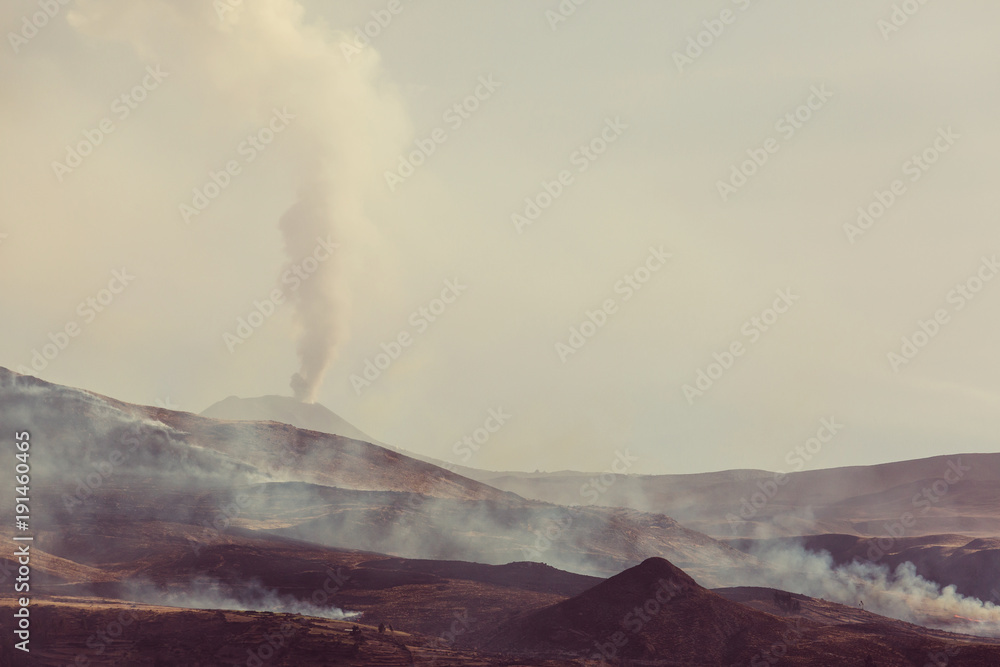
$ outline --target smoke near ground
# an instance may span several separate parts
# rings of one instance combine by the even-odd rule
[[[349,310],[349,298],[343,283],[343,276],[337,276],[340,258],[336,256],[318,264],[315,274],[303,281],[290,297],[296,309],[297,339],[296,350],[300,360],[300,370],[292,376],[291,385],[295,399],[313,404],[326,370],[335,358],[337,345],[344,341],[348,333],[347,318]],[[330,195],[323,184],[316,184],[302,191],[299,200],[281,217],[280,226],[285,240],[286,252],[291,261],[308,256],[317,239],[339,230]],[[350,221],[349,215],[343,215],[339,219]]]
[[[350,620],[361,617],[361,612],[346,611],[334,606],[323,606],[310,603],[288,595],[283,595],[262,586],[257,582],[249,582],[238,586],[227,584],[207,578],[197,578],[182,587],[161,588],[149,583],[132,582],[127,589],[129,599],[146,604],[195,609],[207,609],[291,613],[335,620]]]
[[[941,586],[918,575],[913,563],[903,562],[893,571],[885,564],[855,561],[837,566],[828,552],[818,553],[807,551],[800,546],[771,546],[756,549],[751,554],[771,566],[759,572],[759,584],[857,607],[862,604],[867,611],[929,627],[983,636],[1000,637],[1000,606],[959,594],[954,586]]]

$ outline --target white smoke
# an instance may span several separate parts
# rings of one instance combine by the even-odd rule
[[[255,0],[251,2],[207,2],[203,0],[79,0],[68,14],[70,25],[90,37],[122,41],[130,45],[140,58],[162,65],[175,89],[182,89],[200,113],[197,129],[208,137],[245,130],[252,135],[265,130],[279,109],[282,118],[292,117],[268,147],[264,158],[297,195],[279,221],[289,267],[310,257],[319,239],[329,239],[347,249],[324,261],[295,286],[279,283],[294,310],[296,348],[300,365],[291,382],[296,398],[313,403],[327,369],[347,337],[350,312],[349,281],[361,263],[360,249],[374,238],[364,218],[364,202],[382,182],[379,168],[396,156],[411,130],[392,87],[383,82],[377,52],[370,46],[347,62],[339,46],[350,37],[317,23],[307,23],[303,6],[296,0]],[[287,163],[287,175],[276,166]]]
[[[199,577],[181,587],[162,589],[148,583],[132,582],[128,588],[127,599],[145,604],[194,609],[200,609],[286,613],[336,620],[351,620],[361,617],[361,612],[346,611],[334,606],[322,606],[301,600],[289,595],[282,595],[255,582],[238,585],[227,584],[209,578]]]
[[[828,552],[810,552],[799,546],[781,546],[771,545],[751,552],[772,567],[760,572],[763,585],[856,607],[862,603],[867,611],[929,627],[982,636],[1000,637],[1000,606],[959,594],[953,584],[943,587],[918,575],[912,562],[903,562],[892,572],[886,564],[854,561],[837,566]]]
[[[289,296],[296,307],[296,321],[298,328],[297,351],[300,361],[300,371],[292,376],[291,386],[295,397],[302,402],[314,403],[325,372],[334,359],[338,345],[344,342],[348,333],[346,318],[350,304],[341,276],[336,275],[340,266],[340,257],[335,256],[318,265],[316,274],[301,282],[300,287]],[[320,182],[301,191],[299,199],[282,217],[280,226],[285,239],[287,256],[293,260],[308,255],[316,240],[338,229],[337,221],[350,222],[352,215],[345,212],[335,213],[331,186]]]

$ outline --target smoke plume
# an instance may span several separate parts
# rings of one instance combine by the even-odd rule
[[[297,339],[296,348],[300,363],[300,371],[292,376],[291,385],[295,398],[301,401],[314,403],[325,372],[335,357],[337,346],[344,341],[348,332],[346,320],[350,304],[342,276],[337,275],[339,257],[334,256],[318,264],[315,274],[302,281],[290,297],[296,309]],[[281,218],[280,227],[285,239],[286,252],[291,262],[301,257],[307,257],[318,239],[337,229],[332,200],[332,185],[328,187],[318,183],[302,191],[298,200]]]
[[[912,562],[903,562],[894,571],[884,564],[854,561],[837,566],[828,552],[815,553],[798,546],[767,546],[752,553],[771,567],[761,570],[762,584],[776,588],[856,607],[863,603],[864,610],[928,627],[981,636],[1000,636],[1000,608],[991,602],[959,594],[953,585],[943,587],[918,575]]]
[[[347,61],[339,46],[351,36],[305,19],[305,10],[297,0],[256,0],[242,3],[195,0],[80,0],[68,15],[71,26],[88,37],[126,42],[141,59],[159,64],[167,73],[175,95],[201,112],[196,121],[186,123],[177,131],[197,133],[199,140],[182,142],[191,146],[212,145],[213,155],[183,154],[186,161],[215,170],[229,158],[251,175],[233,176],[233,183],[246,188],[248,180],[266,175],[268,194],[279,202],[290,189],[285,213],[255,226],[265,235],[278,223],[287,261],[275,280],[293,311],[299,368],[290,381],[296,398],[313,403],[325,374],[347,336],[350,315],[349,282],[363,260],[359,256],[375,237],[365,221],[364,202],[383,187],[380,169],[397,155],[410,129],[394,89],[383,81],[377,52],[370,46]],[[185,174],[179,192],[190,191],[193,174]],[[253,152],[242,139],[257,138]],[[330,243],[344,248],[330,253]]]

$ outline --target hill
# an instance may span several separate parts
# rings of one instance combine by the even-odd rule
[[[978,639],[924,628],[837,605],[769,589],[728,589],[721,594],[703,589],[682,571],[661,558],[652,558],[573,597],[541,609],[526,611],[492,629],[480,631],[474,639],[481,649],[515,654],[584,659],[627,665],[729,666],[744,665],[846,665],[890,667],[921,667],[935,659],[937,664],[983,666],[995,664],[1000,658],[1000,644],[994,640]]]
[[[873,537],[885,534],[885,526],[909,511],[920,518],[907,532],[908,536],[954,533],[976,537],[991,537],[1000,533],[1000,454],[960,454],[882,464],[793,472],[786,475],[760,470],[735,470],[685,475],[621,475],[596,503],[666,513],[689,527],[717,537],[753,537],[762,532],[772,536],[816,535],[830,533]],[[524,497],[556,503],[579,502],[579,487],[594,475],[587,473],[498,473],[462,471],[473,478]]]
[[[303,429],[338,435],[348,438],[376,444],[382,444],[361,431],[332,411],[319,403],[305,403],[291,397],[271,395],[254,398],[242,398],[231,396],[214,404],[202,412],[201,416],[224,421],[275,421],[291,425]]]
[[[754,559],[725,544],[684,527],[665,515],[618,508],[566,507],[526,499],[370,443],[273,422],[221,421],[188,413],[136,405],[0,370],[0,427],[13,431],[31,425],[33,438],[47,448],[36,466],[40,521],[66,538],[49,553],[63,559],[90,548],[132,554],[127,536],[104,539],[83,537],[127,524],[147,533],[166,527],[191,526],[195,535],[212,534],[201,526],[226,525],[341,548],[359,549],[410,558],[475,561],[494,564],[531,560],[584,574],[607,576],[655,555],[670,557],[709,585],[736,584],[732,574],[755,563]]]

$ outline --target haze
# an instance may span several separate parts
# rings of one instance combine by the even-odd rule
[[[995,449],[1000,418],[998,234],[996,226],[1000,139],[996,5],[985,1],[925,4],[893,32],[878,25],[893,14],[893,2],[587,2],[553,25],[559,2],[243,2],[228,13],[196,0],[76,0],[28,40],[1,51],[0,174],[6,193],[0,227],[0,366],[140,404],[162,404],[197,413],[226,396],[291,395],[292,374],[301,373],[300,397],[316,399],[377,440],[443,460],[491,470],[607,470],[626,448],[636,460],[628,473],[684,473],[735,468],[795,469],[787,458],[830,419],[841,425],[802,465],[817,469]],[[467,461],[456,457],[452,444],[476,431],[500,407],[511,416]],[[114,128],[69,173],[53,167],[107,118]],[[391,5],[399,10],[368,46],[352,52],[354,30]],[[16,32],[38,4],[18,0],[0,8],[4,33]],[[722,32],[690,63],[676,60],[706,21]],[[52,358],[32,368],[32,356],[73,322],[80,328]],[[351,380],[386,350],[399,355],[367,385]],[[222,188],[198,214],[184,213],[215,173]],[[844,228],[879,200],[886,211],[860,232]],[[588,314],[601,324],[578,350],[570,336]],[[715,362],[722,372],[697,395],[683,391]],[[267,315],[244,341],[237,324],[259,307]],[[398,162],[421,146],[433,146],[409,176]],[[313,267],[294,294],[283,276]],[[244,144],[264,127],[273,140],[259,149]],[[578,150],[599,136],[602,153],[592,160]],[[558,194],[536,217],[525,200],[543,201]],[[100,312],[84,303],[116,292]],[[753,158],[745,184],[731,172]],[[287,297],[271,309],[264,303],[277,288]],[[115,103],[140,85],[143,99]],[[781,120],[809,103],[799,121]],[[723,9],[734,19],[719,29]]]

